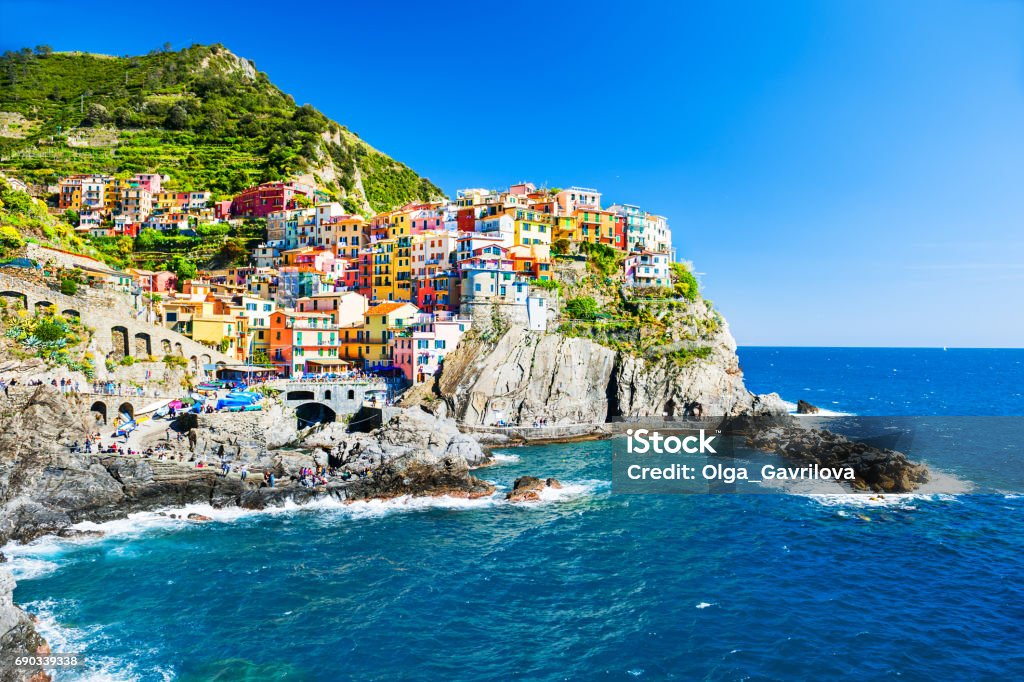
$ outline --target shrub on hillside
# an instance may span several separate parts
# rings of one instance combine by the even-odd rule
[[[588,296],[572,298],[566,304],[565,310],[569,317],[580,320],[592,320],[596,318],[599,310],[597,301],[593,298]]]

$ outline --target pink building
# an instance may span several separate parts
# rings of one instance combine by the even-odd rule
[[[177,284],[177,277],[173,272],[165,271],[152,271],[135,269],[131,271],[136,281],[142,290],[148,293],[163,293],[175,291]]]
[[[471,326],[470,320],[445,313],[432,314],[420,314],[408,333],[394,336],[389,343],[394,364],[401,369],[406,379],[415,383],[421,383],[433,377],[440,370],[445,356],[456,348],[463,335]]]
[[[138,184],[138,186],[154,194],[161,192],[162,178],[159,174],[139,173],[134,176],[133,181]]]
[[[236,216],[257,217],[264,217],[273,212],[296,208],[296,198],[303,195],[312,201],[315,195],[314,188],[306,184],[290,181],[288,182],[272,182],[248,188],[234,198],[232,205],[232,214]]]

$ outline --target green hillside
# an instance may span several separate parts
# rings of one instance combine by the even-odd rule
[[[0,56],[0,167],[31,182],[51,182],[60,176],[78,172],[158,172],[168,174],[180,189],[212,189],[216,194],[228,195],[255,183],[313,173],[319,185],[354,211],[382,211],[413,200],[441,196],[441,190],[406,166],[377,151],[308,104],[299,106],[250,63],[221,46],[211,45],[130,57],[23,50]]]

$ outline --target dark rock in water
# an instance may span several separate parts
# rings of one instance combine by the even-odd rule
[[[513,490],[540,490],[545,487],[545,483],[540,478],[529,476],[524,476],[516,479],[513,485]]]
[[[849,483],[856,490],[870,490],[876,492],[906,493],[914,490],[930,479],[927,467],[912,461],[903,453],[887,449],[879,449],[865,443],[852,441],[843,436],[824,430],[808,429],[798,426],[778,426],[757,430],[747,436],[747,444],[758,449],[776,453],[787,458],[809,464],[817,464],[821,467],[851,467],[856,478]]]
[[[204,522],[211,521],[213,520],[212,517],[196,513],[190,513],[186,516],[188,520]]]
[[[515,503],[522,502],[536,502],[541,500],[541,493],[545,488],[562,489],[561,483],[556,478],[547,478],[545,481],[537,477],[529,476],[524,476],[516,479],[513,484],[513,490],[506,494],[506,499],[511,502]]]
[[[798,400],[797,407],[797,414],[815,414],[819,413],[820,409],[808,402],[801,399],[802,400]]]

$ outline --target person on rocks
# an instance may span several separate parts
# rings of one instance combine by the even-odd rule
[[[243,464],[241,467],[240,472],[240,477],[243,482],[245,482],[248,474],[247,464]]]

